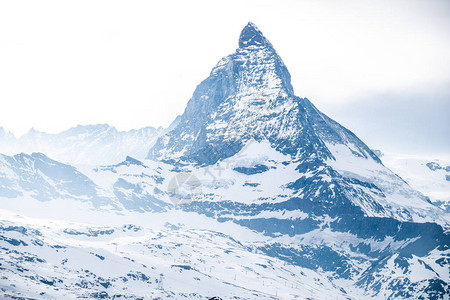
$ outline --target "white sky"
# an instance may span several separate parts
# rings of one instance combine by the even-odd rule
[[[182,113],[197,84],[206,77],[220,58],[233,52],[237,48],[239,33],[248,21],[253,21],[272,43],[290,70],[295,91],[298,96],[307,97],[323,111],[333,114],[336,106],[345,107],[357,102],[372,101],[376,95],[397,94],[416,95],[430,90],[447,92],[450,80],[450,1],[383,0],[379,1],[129,1],[0,1],[0,126],[20,136],[32,127],[46,132],[58,132],[79,124],[109,123],[122,130],[147,126],[168,126],[177,115]],[[407,106],[408,96],[391,101],[403,101]]]

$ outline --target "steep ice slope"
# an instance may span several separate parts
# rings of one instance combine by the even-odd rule
[[[113,164],[124,160],[127,155],[139,158],[144,158],[151,146],[159,135],[165,131],[165,129],[148,127],[136,130],[124,131],[119,131],[115,128],[106,124],[98,125],[77,126],[57,134],[49,134],[44,132],[40,132],[33,129],[23,136],[17,139],[11,134],[6,134],[2,128],[0,131],[0,153],[8,155],[12,155],[23,152],[30,154],[34,152],[40,152],[59,161],[72,164],[88,164],[92,165],[107,164]]]

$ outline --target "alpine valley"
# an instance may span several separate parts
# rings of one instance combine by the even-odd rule
[[[167,129],[146,128],[122,133],[107,125],[79,126],[62,133],[51,135],[34,131],[18,139],[0,128],[0,218],[0,297],[7,299],[366,299],[450,299],[450,216],[446,202],[432,201],[385,166],[377,155],[350,131],[322,113],[308,99],[295,96],[287,68],[271,44],[253,23],[248,23],[241,32],[238,50],[219,61],[206,79],[197,86],[183,114]],[[446,166],[427,165],[430,171],[447,172]]]

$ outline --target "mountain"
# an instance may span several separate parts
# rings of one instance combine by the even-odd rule
[[[431,294],[443,289],[448,292],[447,277],[425,278],[415,283],[410,276],[394,279],[386,275],[390,267],[401,266],[403,273],[414,272],[415,257],[432,258],[439,248],[438,262],[445,259],[450,240],[444,230],[449,224],[449,215],[431,203],[428,198],[411,188],[406,182],[383,165],[377,156],[355,135],[316,109],[308,99],[295,96],[290,80],[289,72],[271,44],[253,24],[249,23],[242,31],[236,52],[224,58],[214,67],[209,76],[196,89],[177,125],[172,131],[160,137],[149,152],[148,158],[167,162],[190,174],[187,181],[193,188],[191,194],[182,193],[178,198],[184,209],[224,221],[231,221],[273,237],[293,236],[296,242],[273,242],[260,247],[265,252],[298,264],[328,271],[340,278],[353,278],[357,285],[365,287],[368,296],[407,297],[429,289]],[[371,263],[361,269],[350,257],[364,256],[363,261]],[[173,188],[175,194],[182,188]],[[374,245],[369,240],[379,241]]]
[[[182,116],[178,125],[168,134],[158,139],[155,145],[151,150],[148,157],[170,162],[178,160],[197,163],[201,165],[211,164],[235,154],[251,139],[258,141],[268,140],[273,148],[298,160],[308,157],[315,153],[325,158],[333,158],[332,153],[326,143],[345,145],[354,155],[366,158],[370,157],[379,163],[378,158],[355,135],[321,113],[313,106],[309,100],[295,97],[288,70],[270,43],[253,24],[249,23],[243,30],[239,39],[239,47],[236,52],[222,59],[203,82],[197,87]]]
[[[127,157],[121,162],[98,166],[83,165],[75,167],[57,162],[40,153],[0,156],[0,252],[0,292],[11,298],[117,298],[232,299],[406,299],[447,299],[450,292],[449,258],[450,248],[449,214],[432,203],[384,165],[376,155],[355,135],[316,109],[308,99],[295,96],[288,70],[270,42],[253,23],[249,23],[242,31],[236,52],[222,59],[203,82],[197,87],[184,112],[151,146],[146,160]]]
[[[105,204],[109,201],[101,196],[94,183],[87,177],[78,171],[75,167],[57,162],[40,153],[33,153],[30,155],[22,153],[12,156],[8,156],[0,154],[0,195],[6,198],[29,197],[43,202],[55,199],[75,199],[90,202],[95,208]]]
[[[124,131],[119,131],[114,127],[104,124],[97,125],[80,125],[56,134],[50,134],[32,129],[26,134],[17,139],[11,134],[4,133],[3,129],[0,130],[0,153],[11,155],[22,152],[26,153],[41,152],[59,161],[74,164],[87,164],[91,165],[106,164],[114,164],[122,161],[129,155],[139,158],[144,158],[157,136],[164,132],[165,129],[161,128],[156,129],[151,127],[147,127],[136,130]]]
[[[41,153],[34,153],[30,155],[23,153],[12,156],[0,155],[0,197],[6,199],[20,199],[24,202],[14,200],[13,207],[28,206],[31,198],[41,202],[47,202],[51,205],[57,205],[61,203],[80,202],[87,207],[109,211],[130,210],[134,211],[159,212],[164,211],[173,205],[170,200],[164,201],[153,196],[164,194],[159,189],[158,183],[162,182],[160,167],[154,169],[144,165],[139,161],[128,156],[125,161],[115,165],[101,166],[93,168],[88,166],[80,166],[84,172],[70,165],[64,164],[51,159]],[[3,208],[8,207],[8,201],[3,201]],[[122,172],[124,167],[127,172]]]
[[[271,44],[253,24],[249,23],[242,31],[239,40],[239,47],[234,54],[225,57],[215,66],[209,76],[196,89],[177,125],[173,130],[159,137],[149,153],[148,158],[179,164],[193,163],[202,166],[211,165],[235,155],[250,143],[268,144],[269,148],[287,156],[285,160],[295,165],[299,177],[283,183],[294,191],[302,189],[302,199],[308,199],[318,214],[322,214],[323,209],[330,211],[340,210],[344,207],[357,205],[368,216],[392,217],[402,220],[434,220],[439,211],[424,196],[410,188],[404,181],[382,165],[378,157],[360,140],[351,132],[316,109],[308,99],[295,96],[290,80],[290,74]]]

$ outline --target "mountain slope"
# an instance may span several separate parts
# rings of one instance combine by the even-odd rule
[[[23,153],[12,156],[7,156],[0,154],[0,196],[8,198],[31,197],[40,201],[48,201],[54,199],[74,199],[84,201],[88,201],[96,207],[107,204],[109,200],[101,196],[95,184],[87,177],[72,166],[57,162],[40,153],[33,153],[29,155]]]
[[[173,206],[169,199],[163,199],[164,192],[160,190],[163,179],[161,175],[161,167],[153,169],[130,157],[118,164],[98,167],[81,166],[78,168],[55,161],[40,153],[26,154],[22,153],[12,156],[0,155],[0,198],[3,202],[3,208],[8,204],[7,198],[17,204],[9,207],[35,206],[33,199],[43,202],[48,202],[55,206],[58,202],[69,203],[74,201],[83,203],[88,207],[114,212],[122,210],[157,212],[165,211],[169,207]]]

